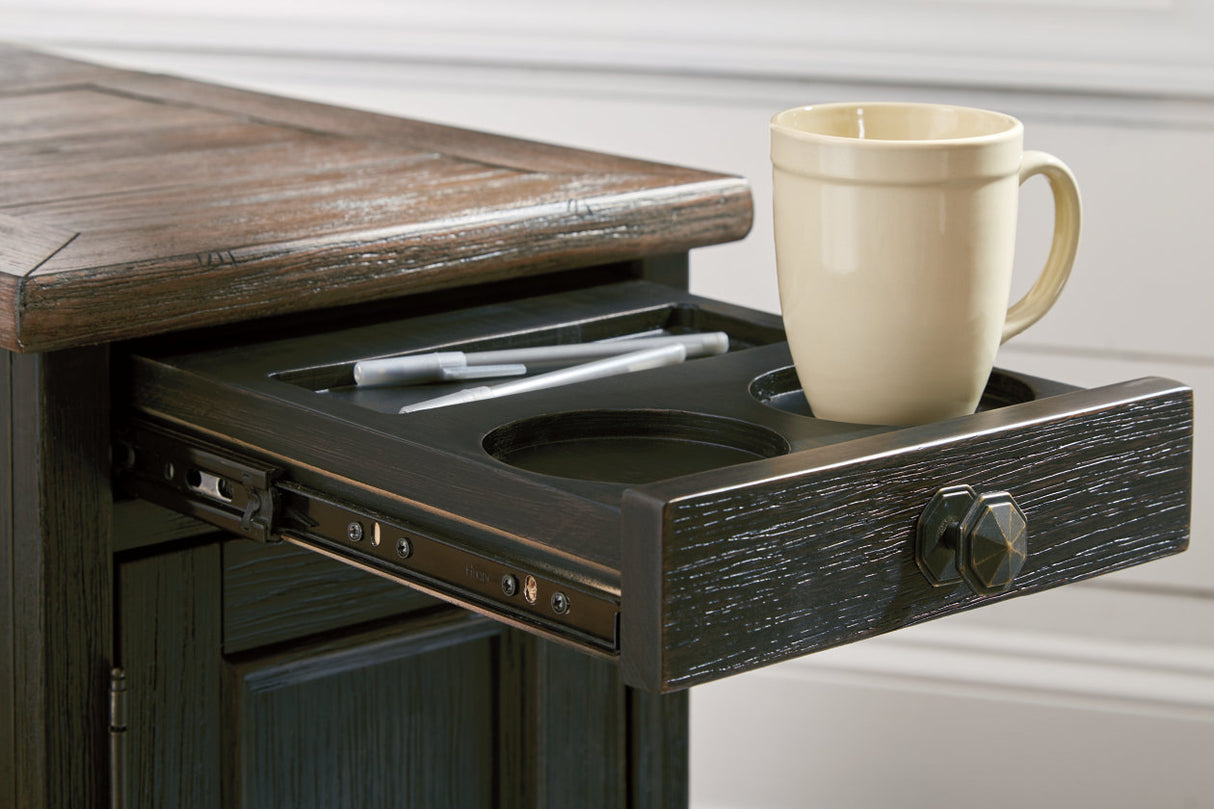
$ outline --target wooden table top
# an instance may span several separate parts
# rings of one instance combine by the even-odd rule
[[[736,178],[227,88],[178,78],[112,69],[0,45],[0,347],[19,352],[44,351],[160,333],[665,253],[741,238],[751,226],[752,204],[747,183]]]

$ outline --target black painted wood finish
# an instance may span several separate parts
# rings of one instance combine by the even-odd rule
[[[226,552],[252,545],[242,540],[204,541],[200,544],[176,542],[120,555],[117,574],[120,659],[126,675],[126,729],[121,735],[119,807],[393,807],[474,807],[478,809],[554,809],[564,806],[665,809],[686,807],[686,695],[657,698],[624,687],[617,667],[432,601],[419,610],[363,622],[347,610],[341,628],[225,653],[224,634],[230,626],[250,627],[268,616],[255,602],[225,603]],[[303,588],[268,594],[275,609],[291,603],[305,612],[315,605]],[[351,593],[366,592],[368,575],[346,570]],[[248,631],[239,633],[229,646],[251,643]],[[231,621],[231,611],[249,612],[249,619]],[[289,626],[288,635],[313,622]]]
[[[793,405],[795,377],[775,318],[641,282],[627,282],[464,309],[439,309],[407,319],[311,336],[171,355],[148,353],[135,357],[131,398],[136,411],[281,468],[283,488],[300,486],[383,516],[386,521],[492,561],[488,590],[476,590],[460,566],[437,585],[421,551],[406,560],[344,538],[345,521],[313,540],[287,507],[277,529],[306,545],[532,631],[600,654],[605,649],[568,616],[547,611],[552,590],[619,609],[620,631],[614,648],[631,685],[663,693],[970,607],[989,601],[960,586],[933,588],[918,570],[913,553],[914,522],[939,488],[966,482],[980,492],[1009,490],[1029,517],[1029,562],[1007,597],[1059,585],[1180,551],[1187,543],[1192,429],[1191,393],[1176,382],[1148,380],[1089,391],[1000,372],[993,376],[982,413],[918,428],[867,427],[818,421]],[[351,389],[352,360],[398,352],[598,339],[656,326],[731,332],[732,352],[679,365],[530,394],[404,415],[395,412],[403,402],[435,391]],[[502,571],[544,580],[533,609],[494,586]],[[721,467],[689,471],[677,454],[702,447],[728,449]],[[531,462],[545,451],[555,456],[542,468]]]
[[[116,553],[207,536],[221,536],[222,532],[214,526],[144,500],[123,498],[113,502],[111,532],[113,549]]]
[[[107,348],[90,348],[28,356],[0,355],[7,394],[0,408],[0,453],[6,472],[0,500],[0,641],[0,757],[0,797],[19,807],[100,806],[108,796],[108,718],[106,713],[112,633],[109,452],[109,369]]]
[[[16,770],[16,745],[12,742],[16,730],[14,698],[16,693],[14,639],[17,628],[14,622],[14,607],[12,595],[14,590],[12,527],[12,483],[0,484],[0,742],[9,742],[0,746],[0,806],[15,806],[17,785]],[[0,469],[12,471],[12,426],[11,354],[0,355]]]
[[[219,596],[222,571],[218,542],[128,560],[118,566],[119,649],[115,659],[122,662],[126,688],[126,729],[122,733],[120,763],[121,787],[115,809],[142,809],[146,807],[190,807],[194,809],[220,809],[225,806],[220,775],[224,745],[223,699],[224,663],[218,652],[222,642],[222,606]]]
[[[687,806],[689,798],[689,740],[686,734],[671,733],[670,728],[688,727],[690,716],[689,695],[687,691],[659,695],[630,687],[627,693],[629,699],[631,767],[631,775],[629,781],[631,806],[637,809],[674,809]]]
[[[689,711],[687,692],[659,696],[624,687],[618,665],[509,629],[502,640],[502,775],[499,806],[595,809],[626,806],[630,809],[685,809],[688,801],[687,734]]]
[[[402,625],[393,625],[233,662],[229,668],[234,716],[230,741],[232,787],[226,805],[234,807],[290,807],[320,809],[337,806],[402,807],[447,806],[460,809],[493,807],[499,778],[496,769],[496,640],[501,628],[466,613],[447,611]]]
[[[223,547],[224,651],[230,653],[322,634],[348,626],[424,610],[440,603],[429,596],[285,543],[271,545],[249,542],[228,542]]]
[[[1192,446],[1192,392],[1169,380],[1146,379],[1095,390],[1073,392],[938,424],[905,429],[767,461],[752,468],[725,470],[627,492],[624,504],[623,664],[629,681],[657,689],[685,687],[990,602],[1076,581],[1181,551],[1187,546],[1191,506]],[[963,583],[934,588],[919,570],[914,555],[916,520],[938,488],[963,482],[980,491],[1011,491],[1028,518],[1028,561],[1008,592],[995,596],[977,596]]]

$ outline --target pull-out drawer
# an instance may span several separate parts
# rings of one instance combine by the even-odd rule
[[[258,540],[292,542],[595,654],[618,657],[629,683],[652,690],[674,690],[993,601],[1080,580],[1180,551],[1187,545],[1191,489],[1192,391],[1168,380],[1144,379],[1090,391],[996,371],[978,414],[922,427],[882,428],[814,420],[798,387],[778,318],[641,282],[628,282],[462,309],[434,307],[412,317],[317,334],[181,353],[135,353],[118,465],[130,491]],[[484,401],[401,414],[401,406],[443,392],[435,387],[356,388],[351,377],[354,360],[391,354],[600,340],[658,329],[673,332],[726,330],[731,351],[673,366]]]

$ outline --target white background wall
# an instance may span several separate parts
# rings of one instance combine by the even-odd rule
[[[701,809],[776,807],[988,806],[1214,807],[1214,314],[1214,5],[1203,0],[677,0],[665,3],[450,0],[445,3],[194,0],[0,0],[0,40],[37,44],[82,56],[400,114],[743,174],[753,182],[756,226],[746,241],[693,253],[694,291],[778,311],[771,244],[766,120],[779,109],[816,101],[854,99],[933,100],[997,108],[1025,121],[1027,147],[1051,151],[1068,162],[1079,178],[1085,205],[1085,234],[1071,284],[1052,314],[1002,350],[1000,365],[1078,384],[1097,385],[1148,375],[1170,376],[1195,386],[1198,404],[1193,548],[1177,558],[743,675],[693,692],[692,802]],[[1025,289],[1046,254],[1051,212],[1044,184],[1031,180],[1023,195],[1016,284]]]

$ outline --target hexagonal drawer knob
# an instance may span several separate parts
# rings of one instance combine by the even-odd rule
[[[976,493],[972,487],[962,485],[943,488],[936,493],[920,517],[917,528],[916,560],[921,570],[933,585],[942,586],[962,580],[977,594],[988,595],[1004,592],[1011,586],[1027,560],[1027,519],[1011,494],[1006,492]]]

